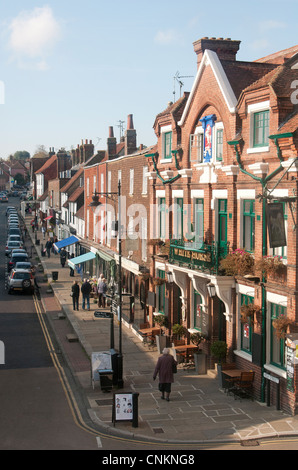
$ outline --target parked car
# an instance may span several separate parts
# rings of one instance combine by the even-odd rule
[[[23,244],[21,241],[13,241],[7,244],[5,251],[5,255],[8,256],[11,252],[13,249],[18,248],[22,248]]]
[[[9,275],[7,284],[8,292],[10,294],[14,291],[20,291],[27,292],[33,294],[34,292],[34,280],[33,276],[31,272],[27,270],[17,270],[13,269],[11,272],[10,277]]]
[[[18,236],[22,237],[22,234],[20,228],[9,228],[8,231],[7,236],[9,237],[13,235],[20,235]]]
[[[31,271],[33,267],[32,263],[30,261],[26,262],[22,261],[24,262],[17,262],[15,265],[14,271],[15,270],[22,270]]]
[[[19,219],[18,215],[14,213],[10,213],[8,216],[8,221],[10,221],[14,219],[19,220]]]
[[[10,235],[7,240],[6,246],[7,245],[10,243],[8,242],[19,241],[21,242],[22,240],[20,235]]]
[[[6,210],[6,215],[9,215],[11,213],[16,213],[17,215],[17,209],[13,206],[8,206]]]
[[[8,202],[8,197],[6,195],[2,195],[1,197],[0,195],[0,202],[3,203]]]
[[[17,253],[20,254],[28,254],[26,250],[23,248],[15,248],[15,250],[14,248],[8,256],[11,257],[13,255]]]
[[[15,266],[17,262],[27,262],[29,261],[29,257],[28,254],[24,253],[14,253],[11,257],[7,265],[8,272],[10,272]]]

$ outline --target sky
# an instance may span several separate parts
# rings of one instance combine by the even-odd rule
[[[26,0],[0,0],[0,158],[5,158],[19,150],[27,150],[32,157],[39,147],[70,150],[86,139],[94,141],[95,151],[106,149],[109,127],[113,125],[115,138],[120,139],[120,123],[125,133],[128,115],[132,114],[137,136],[137,143],[149,146],[156,143],[153,126],[156,115],[165,109],[169,101],[174,101],[180,98],[180,87],[175,76],[183,83],[182,91],[190,91],[196,72],[196,56],[193,49],[193,43],[203,37],[222,37],[242,41],[236,59],[251,61],[298,44],[297,26],[298,0],[251,0],[247,2],[231,0],[215,0],[207,2],[200,0],[153,0],[149,1],[137,0],[83,0],[36,1]]]

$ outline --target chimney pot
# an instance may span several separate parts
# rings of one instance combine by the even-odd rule
[[[131,114],[128,115],[127,124],[127,129],[132,130],[134,129],[133,122],[133,115]]]
[[[109,138],[113,138],[114,137],[114,133],[113,128],[111,125],[109,128]]]

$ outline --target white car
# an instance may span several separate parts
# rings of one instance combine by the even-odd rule
[[[10,241],[6,247],[5,254],[7,257],[11,252],[13,249],[18,248],[22,248],[23,244],[21,241],[12,241],[11,243]]]

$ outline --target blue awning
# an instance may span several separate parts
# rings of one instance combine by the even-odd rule
[[[74,269],[76,265],[78,265],[86,262],[96,258],[96,256],[94,253],[90,252],[72,259],[69,259],[68,261],[68,265]]]
[[[58,252],[61,248],[64,248],[71,245],[79,242],[79,240],[77,237],[73,236],[72,236],[60,241],[59,241],[54,244],[54,246]]]

